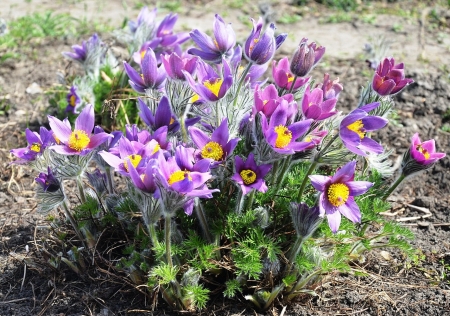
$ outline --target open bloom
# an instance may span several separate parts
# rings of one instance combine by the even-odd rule
[[[40,127],[40,133],[34,132],[27,128],[25,132],[26,139],[28,143],[28,146],[23,148],[13,149],[10,152],[14,155],[20,159],[20,160],[13,162],[17,164],[26,163],[35,160],[39,154],[41,154],[44,152],[45,148],[55,143],[52,131],[48,131],[45,127]]]
[[[305,117],[309,119],[313,119],[317,121],[324,120],[338,113],[339,112],[335,110],[335,106],[337,102],[337,98],[332,98],[324,101],[323,94],[323,90],[318,88],[313,89],[311,92],[308,86],[305,91],[304,96],[302,102],[302,111]]]
[[[311,143],[302,141],[298,142],[296,141],[307,132],[313,120],[312,119],[296,122],[288,126],[287,126],[289,114],[289,108],[286,100],[283,100],[272,115],[268,123],[265,114],[261,114],[262,129],[267,142],[271,145],[273,150],[282,154],[292,154],[299,151],[305,150]]]
[[[447,155],[444,153],[440,153],[436,152],[435,145],[435,140],[433,139],[427,141],[421,142],[418,133],[415,133],[412,138],[412,144],[410,148],[410,155],[418,164],[423,165],[427,165],[435,163],[438,160],[445,157]]]
[[[374,75],[372,83],[372,89],[382,96],[397,94],[400,91],[406,86],[414,82],[412,79],[405,78],[404,71],[404,64],[402,63],[396,65],[394,59],[395,58],[385,58],[378,66]]]
[[[113,137],[113,136],[103,132],[92,134],[95,122],[94,111],[94,107],[89,103],[80,113],[75,122],[75,127],[73,131],[71,130],[71,126],[67,119],[61,121],[55,117],[51,116],[48,116],[50,126],[56,137],[59,141],[58,145],[54,145],[50,147],[58,153],[66,155],[85,155],[104,142]]]
[[[342,215],[355,223],[361,221],[361,214],[358,206],[354,200],[354,196],[358,196],[367,192],[369,188],[373,186],[373,183],[365,181],[354,181],[354,177],[356,161],[350,161],[340,169],[332,176],[313,175],[309,177],[314,188],[320,192],[319,203],[319,208],[321,216],[327,215],[328,223],[333,233],[338,231],[340,224]]]
[[[278,92],[273,84],[271,84],[266,87],[262,89],[257,85],[254,91],[254,105],[252,109],[252,116],[256,115],[258,112],[262,112],[268,119],[272,115],[282,100],[286,100],[289,104],[295,101],[292,94],[287,94],[280,97],[278,96]]]
[[[383,152],[383,147],[378,143],[365,135],[368,133],[383,128],[388,123],[387,119],[380,117],[367,115],[369,112],[379,106],[379,102],[375,102],[363,106],[354,110],[343,119],[341,123],[339,132],[341,140],[348,150],[358,155],[367,156],[366,152],[375,153],[379,154]]]
[[[250,192],[254,189],[261,192],[266,192],[268,188],[264,180],[264,178],[271,168],[270,164],[257,165],[255,161],[253,153],[250,153],[248,157],[244,163],[242,158],[238,156],[235,157],[235,169],[236,173],[230,178],[240,185],[241,188],[244,195]]]
[[[213,166],[217,166],[221,162],[225,160],[228,156],[232,154],[240,138],[234,138],[229,140],[229,136],[228,123],[226,117],[217,129],[215,129],[210,137],[205,133],[201,130],[195,127],[189,127],[189,133],[192,139],[196,146],[200,149],[199,158],[208,159],[213,160]]]
[[[228,63],[224,58],[223,63],[223,76],[217,73],[211,66],[200,60],[198,64],[197,72],[198,78],[198,84],[189,73],[185,72],[184,73],[188,83],[192,89],[203,101],[207,101],[214,102],[224,97],[227,92],[231,86],[233,82],[233,76],[230,68]]]
[[[127,74],[130,79],[129,82],[132,88],[139,93],[145,93],[147,89],[157,89],[161,88],[166,78],[166,73],[163,66],[158,67],[156,57],[154,51],[149,47],[143,58],[140,66],[142,74],[138,73],[135,69],[131,67],[128,63],[124,62],[124,67]]]
[[[67,95],[66,97],[68,104],[65,110],[65,112],[77,113],[77,106],[81,103],[81,99],[78,94],[77,92],[77,88],[76,86],[72,86],[70,89],[70,91]]]
[[[300,42],[298,47],[293,56],[291,60],[290,69],[295,76],[302,77],[306,76],[311,70],[320,60],[323,56],[325,52],[325,47],[321,46],[317,47],[315,41],[307,45],[308,38],[303,38]]]
[[[223,57],[227,57],[231,56],[233,52],[232,50],[236,43],[236,37],[234,31],[231,26],[231,24],[225,24],[224,20],[216,13],[214,23],[214,33],[215,39],[213,39],[200,30],[196,29],[189,33],[193,41],[198,45],[200,49],[194,48],[189,49],[187,53],[198,56],[204,60],[215,63],[220,63]]]
[[[87,41],[83,41],[81,45],[72,45],[73,52],[63,52],[62,54],[66,57],[82,64],[84,64],[94,57],[98,58],[99,60],[104,57],[106,50],[103,43],[95,32]]]
[[[198,58],[196,57],[180,57],[175,51],[169,55],[162,56],[162,62],[169,78],[181,80],[186,80],[183,71],[186,71],[193,76],[197,66],[197,62]]]
[[[288,58],[284,56],[278,63],[275,61],[272,62],[272,75],[275,83],[278,87],[286,90],[290,89],[293,83],[295,77],[290,71],[290,64]],[[309,81],[310,77],[301,77],[296,79],[292,91],[295,91],[306,84]]]
[[[280,34],[275,38],[274,34],[275,26],[272,22],[262,35],[261,32],[263,25],[263,19],[260,17],[257,23],[253,18],[251,20],[253,24],[253,28],[250,34],[245,43],[244,50],[245,55],[248,60],[256,64],[261,65],[266,63],[274,56],[276,49],[278,49],[287,37],[287,34]]]

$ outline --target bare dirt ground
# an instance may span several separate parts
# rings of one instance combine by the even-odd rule
[[[333,78],[338,76],[345,87],[337,106],[346,112],[356,105],[359,88],[370,78],[364,75],[365,64],[361,49],[370,39],[382,35],[391,42],[390,55],[405,63],[407,76],[416,81],[396,98],[397,120],[389,124],[379,135],[383,145],[394,150],[392,163],[409,147],[410,137],[418,130],[422,140],[436,138],[438,151],[447,153],[447,157],[430,170],[406,181],[392,197],[392,208],[386,216],[403,222],[417,235],[412,245],[421,251],[423,261],[417,266],[409,266],[399,252],[386,249],[384,253],[379,250],[368,253],[365,263],[355,264],[355,271],[363,271],[367,276],[333,274],[316,286],[317,297],[306,296],[286,308],[277,305],[266,315],[450,315],[450,159],[450,134],[442,131],[443,115],[450,107],[449,53],[450,49],[449,27],[443,30],[427,28],[427,20],[420,17],[403,17],[379,14],[371,25],[360,17],[344,23],[324,24],[318,22],[334,14],[319,7],[296,7],[286,1],[272,1],[267,16],[273,11],[279,15],[286,13],[301,13],[301,20],[290,24],[277,23],[278,31],[291,33],[278,56],[290,56],[302,37],[307,37],[327,47],[326,58],[315,70],[315,76],[320,79],[325,71]],[[42,217],[37,213],[32,184],[35,176],[29,169],[10,165],[10,148],[24,147],[26,143],[22,132],[27,126],[33,129],[46,122],[45,111],[49,105],[45,93],[31,95],[25,91],[34,81],[45,91],[49,90],[57,80],[57,72],[65,69],[68,62],[61,57],[61,51],[70,51],[70,46],[79,42],[81,38],[65,38],[30,42],[30,53],[19,60],[8,60],[0,64],[0,99],[10,105],[9,115],[0,116],[0,278],[0,315],[173,315],[162,303],[151,313],[151,305],[142,294],[113,276],[100,281],[94,273],[81,280],[68,270],[58,274],[29,265],[25,268],[26,244],[32,252],[36,225],[46,225]],[[68,13],[77,18],[92,21],[100,20],[119,27],[125,17],[135,19],[139,10],[132,1],[106,0],[88,1],[2,0],[0,6],[0,18],[8,20],[36,12],[52,11]],[[240,40],[249,34],[249,27],[244,24],[248,16],[258,18],[260,11],[257,3],[247,3],[243,8],[231,9],[222,1],[184,1],[180,7],[178,28],[184,30],[198,29],[211,30],[214,13],[220,13],[227,22],[231,22]],[[220,294],[213,298],[207,310],[201,315],[258,315],[242,299],[227,302]],[[109,34],[99,35],[114,46],[114,41]],[[423,8],[424,15],[434,7],[432,2]],[[420,2],[403,1],[404,6],[420,5]],[[158,15],[161,19],[168,10],[160,10]],[[442,10],[444,19],[449,12]]]

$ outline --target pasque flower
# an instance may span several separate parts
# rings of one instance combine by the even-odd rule
[[[270,117],[276,109],[282,100],[286,100],[289,103],[295,102],[292,94],[286,94],[279,98],[277,90],[273,84],[271,84],[266,87],[262,89],[257,85],[254,91],[254,105],[252,109],[252,114],[253,116],[260,112],[264,113],[265,117],[270,119]]]
[[[98,58],[102,58],[103,53],[107,50],[103,47],[104,45],[96,33],[95,33],[86,41],[82,41],[81,45],[72,45],[73,52],[63,52],[62,54],[66,57],[82,64],[83,64],[92,56],[97,55]]]
[[[304,94],[302,102],[302,111],[305,117],[309,119],[313,119],[317,121],[324,120],[338,113],[335,108],[337,102],[337,98],[332,98],[324,101],[323,94],[323,90],[319,88],[316,88],[311,91],[309,87],[307,87]]]
[[[380,117],[367,115],[369,114],[367,113],[376,108],[380,105],[377,101],[363,106],[354,110],[343,119],[341,123],[339,132],[341,140],[348,150],[358,155],[367,156],[366,152],[377,153],[383,152],[383,147],[378,143],[372,139],[366,136],[368,132],[371,132],[383,128],[388,123],[387,119]]]
[[[216,13],[214,23],[214,33],[215,39],[213,39],[200,30],[196,29],[189,33],[193,41],[198,45],[200,49],[194,48],[189,49],[187,53],[198,56],[204,60],[214,63],[220,63],[224,57],[232,56],[233,50],[232,50],[236,43],[236,37],[234,31],[231,26],[231,24],[226,24],[222,18]]]
[[[173,79],[180,80],[186,80],[185,76],[183,72],[184,70],[188,73],[193,76],[196,70],[198,57],[190,57],[186,56],[181,58],[175,51],[169,55],[164,55],[162,58],[162,62],[168,76]]]
[[[302,77],[306,76],[311,70],[320,60],[323,56],[325,52],[325,47],[321,46],[317,47],[315,41],[307,45],[308,38],[303,38],[300,42],[298,47],[293,56],[291,60],[290,69],[295,76]]]
[[[131,67],[128,63],[124,62],[125,71],[130,79],[129,82],[132,88],[139,93],[145,93],[147,89],[157,89],[161,88],[164,82],[166,77],[166,73],[163,66],[158,67],[157,62],[154,51],[149,47],[143,58],[140,66],[142,74],[138,73],[135,69]]]
[[[35,178],[35,180],[42,188],[44,192],[55,192],[60,189],[60,182],[54,175],[50,167],[47,168],[48,172],[46,173],[40,173],[38,177]]]
[[[264,164],[258,166],[255,161],[253,153],[250,153],[245,162],[244,162],[242,158],[238,156],[235,157],[235,174],[230,178],[240,185],[241,188],[244,195],[251,192],[253,189],[262,192],[266,192],[268,188],[264,180],[264,178],[271,168],[271,164]]]
[[[94,107],[89,103],[80,113],[75,122],[75,127],[73,131],[71,130],[71,126],[68,120],[61,121],[55,117],[51,116],[48,116],[49,122],[51,129],[59,141],[58,145],[54,145],[50,147],[58,153],[66,155],[85,155],[104,142],[113,137],[113,136],[103,132],[93,134],[94,122],[95,124]]]
[[[445,157],[447,155],[444,153],[440,153],[436,152],[435,145],[435,140],[433,139],[427,141],[421,142],[418,133],[415,133],[412,138],[412,144],[410,148],[410,155],[418,164],[423,165],[427,165],[435,163],[436,161]]]
[[[221,162],[225,160],[228,156],[232,154],[240,138],[229,139],[229,135],[228,124],[226,117],[217,129],[214,130],[211,136],[209,136],[198,128],[194,127],[189,127],[189,133],[193,141],[200,151],[198,157],[204,159],[208,158],[213,160],[213,166],[217,166]]]
[[[72,87],[71,85],[70,91],[67,95],[66,97],[68,105],[67,106],[65,110],[65,112],[77,113],[77,106],[80,105],[81,101],[81,99],[78,94],[77,91],[77,87],[73,85]]]
[[[318,88],[322,89],[323,93],[323,99],[326,100],[333,99],[337,99],[339,94],[343,89],[343,87],[339,82],[339,78],[336,79],[332,81],[330,81],[328,72],[324,75],[324,79],[322,83],[317,84],[316,88]]]
[[[153,25],[155,21],[157,9],[155,7],[153,10],[149,10],[147,6],[144,6],[139,13],[136,21],[129,21],[128,24],[131,33],[135,33],[139,27],[143,24],[145,24],[149,26]]]
[[[27,139],[28,146],[23,148],[13,149],[10,152],[21,160],[14,161],[15,164],[20,164],[29,162],[35,160],[39,154],[42,154],[45,148],[55,143],[52,131],[48,131],[45,127],[40,127],[40,133],[34,132],[27,128],[25,131],[26,141]]]
[[[289,108],[287,101],[283,100],[272,115],[268,123],[265,115],[261,113],[261,118],[262,130],[267,142],[271,145],[272,149],[277,152],[283,154],[292,154],[299,151],[305,150],[311,143],[302,141],[298,142],[296,141],[307,132],[313,120],[311,119],[296,122],[288,126]]]
[[[275,61],[272,62],[272,73],[273,79],[275,83],[278,87],[286,90],[290,90],[295,77],[290,71],[290,64],[288,58],[284,56],[278,63]],[[301,77],[296,80],[292,89],[292,91],[295,91],[304,85],[309,81],[310,77]]]
[[[207,101],[214,102],[224,97],[227,92],[231,86],[233,82],[233,77],[231,70],[227,61],[223,58],[222,66],[223,72],[223,76],[217,73],[211,66],[200,60],[199,61],[197,70],[198,82],[196,82],[190,74],[186,72],[184,72],[187,81],[194,92],[199,95],[200,99]]]
[[[244,49],[244,53],[246,57],[249,61],[259,65],[265,64],[274,56],[276,49],[278,49],[287,37],[287,34],[284,33],[279,35],[275,38],[274,34],[275,26],[272,22],[262,35],[261,32],[263,25],[263,19],[260,17],[257,23],[253,18],[251,20],[253,24],[253,28],[250,34],[245,43]]]
[[[139,116],[144,122],[148,126],[155,131],[163,126],[167,126],[169,132],[176,132],[181,127],[172,112],[169,100],[165,95],[160,100],[160,101],[154,115],[145,102],[140,98],[138,98]]]
[[[404,71],[404,63],[395,64],[394,58],[385,58],[378,66],[374,75],[372,83],[372,89],[382,96],[397,94],[400,91],[406,86],[414,82],[413,79],[405,78]]]
[[[321,216],[327,216],[329,226],[334,234],[338,231],[340,224],[342,215],[355,223],[361,221],[361,214],[358,206],[354,200],[354,197],[366,193],[369,188],[373,186],[373,183],[365,181],[354,181],[354,177],[356,161],[350,161],[340,169],[332,176],[313,175],[309,177],[314,188],[320,192],[319,203],[319,207]]]

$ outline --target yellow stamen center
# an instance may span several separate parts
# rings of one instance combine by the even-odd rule
[[[312,140],[312,136],[309,135],[305,137],[304,141],[307,142],[311,142]]]
[[[349,191],[350,191],[348,186],[342,183],[335,183],[330,185],[327,191],[328,200],[333,206],[338,207],[344,204],[345,204],[348,199],[349,195]]]
[[[243,182],[247,185],[253,184],[256,180],[256,173],[252,170],[248,169],[244,169],[246,170],[243,170],[239,173],[242,178]]]
[[[288,83],[293,82],[294,78],[294,76],[290,73],[286,73],[288,78]]]
[[[86,148],[89,144],[90,143],[90,139],[86,132],[82,130],[74,130],[69,137],[68,142],[68,147],[77,151],[81,151]]]
[[[41,145],[38,143],[34,143],[30,146],[30,150],[35,152],[38,153],[39,153],[41,149]]]
[[[257,39],[254,39],[252,43],[250,43],[249,50],[250,54],[252,52],[256,44],[258,43],[259,39],[258,37]]]
[[[289,144],[290,144],[292,137],[292,133],[286,126],[280,125],[274,128],[275,133],[277,134],[277,138],[275,142],[275,147],[278,148],[284,148]]]
[[[160,148],[161,148],[159,144],[156,144],[154,150],[153,148],[152,154],[156,153]]]
[[[215,159],[213,160],[218,161],[222,160],[224,153],[222,146],[216,142],[210,141],[205,145],[201,151],[201,156],[204,158]]]
[[[215,79],[207,80],[203,82],[203,85],[209,90],[217,97],[218,97],[221,86],[223,82],[223,79],[217,78]]]
[[[76,103],[76,99],[75,95],[71,95],[73,96],[70,96],[70,103],[69,101],[70,106],[75,107]]]
[[[219,47],[218,43],[216,39],[213,40],[215,45],[218,50],[219,48]]]
[[[358,120],[347,126],[348,129],[358,134],[361,140],[362,139],[364,138],[366,133],[365,134],[364,126],[362,122],[362,120]]]
[[[175,172],[171,174],[168,180],[168,184],[171,185],[174,183],[179,182],[183,180],[187,177],[190,181],[192,181],[192,177],[188,174],[190,173],[189,171],[185,171],[179,170],[180,171],[175,171]]]
[[[270,100],[263,100],[263,106],[265,106],[269,101]]]
[[[141,155],[133,154],[128,156],[127,156],[125,160],[124,161],[124,167],[126,171],[130,171],[128,169],[128,160],[130,161],[134,168],[136,168],[142,159],[142,157]]]
[[[197,94],[195,94],[191,97],[190,102],[193,103],[197,102],[200,98],[201,97]]]
[[[141,60],[145,57],[146,51],[147,50],[143,50],[140,52]]]
[[[171,119],[169,123],[169,125],[173,124],[175,121],[175,120],[172,116]]]
[[[428,160],[430,157],[430,153],[424,148],[420,145],[419,144],[416,148],[416,150],[423,154],[425,159]]]
[[[60,140],[55,134],[53,134],[53,138],[55,139],[56,144],[58,144],[59,145],[61,141]]]

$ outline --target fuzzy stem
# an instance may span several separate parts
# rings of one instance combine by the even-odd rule
[[[235,94],[235,98],[233,103],[233,107],[236,107],[238,96],[241,88],[245,80],[246,75],[247,75],[250,70],[251,66],[252,66],[253,62],[249,62],[248,64],[242,73],[240,78],[239,81],[237,89]]]
[[[238,189],[238,193],[236,199],[235,213],[239,215],[242,213],[242,209],[244,204],[244,199],[245,201],[244,195],[241,188],[239,186]]]
[[[149,233],[151,241],[154,247],[157,247],[159,245],[159,241],[158,240],[156,231],[154,223],[151,224],[147,226]]]
[[[213,242],[213,239],[209,231],[207,222],[206,218],[201,202],[197,197],[195,200],[195,211],[198,219],[200,223],[202,229],[209,244]]]
[[[275,185],[276,185],[276,189],[275,192],[278,192],[282,184],[287,173],[290,168],[291,164],[291,161],[292,157],[290,156],[284,159],[282,167],[278,174],[277,179]]]
[[[172,256],[171,251],[171,217],[166,214],[165,219],[165,238],[166,256],[167,262],[170,268],[173,268]]]
[[[183,113],[181,120],[181,124],[182,138],[184,143],[188,143],[189,137],[188,139],[188,134],[186,129],[185,122],[187,115],[190,109],[191,104],[189,103],[188,103]]]
[[[288,92],[288,94],[292,93],[292,92],[294,88],[295,83],[298,77],[299,76],[295,75],[293,80],[291,84],[291,86]]]
[[[86,203],[86,197],[83,186],[81,178],[81,176],[77,176],[76,181],[80,196],[81,201],[82,203]]]
[[[303,179],[299,192],[297,196],[297,201],[301,203],[301,199],[308,180],[309,179],[308,176],[312,174],[312,173],[315,169],[317,167],[318,163],[317,161],[313,161],[310,166],[306,174]]]
[[[294,244],[287,254],[288,262],[289,260],[289,265],[292,266],[295,260],[301,249],[303,243],[305,239],[301,236],[298,236]]]
[[[85,240],[83,235],[79,229],[76,221],[70,212],[70,211],[65,201],[64,200],[62,204],[64,212],[66,216],[70,222],[78,237],[81,241],[86,249],[90,249],[87,247],[86,248]]]
[[[248,197],[245,210],[250,210],[252,207],[254,201],[256,190],[254,189],[249,193]]]
[[[105,167],[105,171],[107,180],[107,187],[109,195],[114,193],[114,181],[112,171],[110,167],[108,166],[109,167]]]
[[[386,201],[386,200],[390,195],[397,187],[406,177],[403,173],[400,176],[388,190],[385,194],[382,199],[382,201]]]

